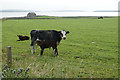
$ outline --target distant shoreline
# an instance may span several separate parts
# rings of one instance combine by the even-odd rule
[[[50,16],[63,17],[72,17],[85,16],[91,16],[89,17],[94,16],[118,16],[118,12],[35,12],[37,16],[38,15],[46,15]],[[0,18],[9,18],[13,17],[11,18],[16,17],[23,17],[27,16],[27,13],[29,12],[0,12]]]
[[[101,16],[77,16],[75,17],[75,16],[70,16],[68,17],[66,16],[66,17],[47,16],[46,18],[42,18],[42,16],[37,16],[37,17],[29,18],[25,16],[25,17],[5,17],[5,18],[2,18],[2,20],[13,20],[13,19],[57,19],[57,18],[72,18],[72,19],[78,19],[78,18],[93,18],[93,19],[96,19]],[[113,17],[117,17],[117,16],[104,16],[104,18],[113,18]],[[49,18],[49,17],[53,17],[53,18]],[[48,18],[47,17],[48,17]]]
[[[8,17],[4,18],[1,18],[6,20],[10,19],[8,20],[13,19],[56,19],[54,18],[40,18],[34,17],[34,18],[22,17]]]

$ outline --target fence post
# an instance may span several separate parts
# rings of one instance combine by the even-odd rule
[[[12,64],[12,55],[11,50],[11,46],[7,46],[7,63],[10,67]]]

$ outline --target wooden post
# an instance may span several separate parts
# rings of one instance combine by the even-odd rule
[[[10,67],[12,64],[12,55],[11,50],[11,46],[7,46],[7,62]]]

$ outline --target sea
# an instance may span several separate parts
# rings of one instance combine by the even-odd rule
[[[48,11],[45,11],[41,12],[34,12],[38,15],[42,15],[51,16],[66,17],[70,17],[83,16],[118,16],[118,12],[54,12],[50,11],[46,12]],[[0,12],[0,18],[13,17],[21,17],[28,16],[26,15],[30,12]]]

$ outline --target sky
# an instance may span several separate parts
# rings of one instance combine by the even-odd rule
[[[119,0],[0,0],[0,9],[3,10],[9,10],[7,9],[14,10],[30,10],[43,11],[47,11],[62,10],[79,10],[88,11],[103,10],[117,10],[118,8],[118,4]]]

